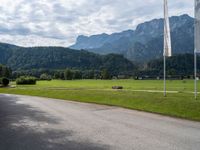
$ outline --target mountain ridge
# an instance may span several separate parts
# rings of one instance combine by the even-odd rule
[[[135,30],[128,30],[117,33],[110,34],[105,34],[105,33],[97,35],[87,36],[83,36],[83,35],[77,38],[78,40],[75,44],[70,47],[78,50],[83,49],[96,53],[100,54],[104,54],[115,53],[124,55],[127,58],[131,60],[140,62],[144,60],[148,61],[154,59],[161,57],[163,53],[163,19],[161,18],[159,19],[154,19],[143,23],[138,25]],[[194,37],[194,18],[193,18],[186,14],[179,16],[174,16],[170,17],[170,23],[172,38],[172,42],[173,54],[193,53],[193,49],[194,45],[193,43]],[[80,37],[84,37],[83,39]]]

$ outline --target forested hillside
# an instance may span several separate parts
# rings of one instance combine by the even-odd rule
[[[166,63],[167,75],[170,76],[193,76],[194,74],[194,55],[190,54],[179,54],[181,55],[176,55],[172,57],[167,58]],[[161,59],[156,59],[151,61],[146,64],[145,68],[142,69],[138,75],[141,76],[149,75],[150,76],[163,76],[163,58],[159,58]],[[200,72],[200,61],[196,61],[198,62],[198,75]],[[200,60],[200,56],[199,55],[197,59]]]
[[[11,67],[14,71],[39,69],[56,70],[66,69],[67,68],[79,70],[100,70],[107,69],[110,73],[115,74],[132,74],[137,68],[133,63],[125,58],[121,55],[116,54],[102,55],[96,54],[82,50],[81,51],[73,50],[68,48],[56,47],[38,47],[26,48],[20,47],[4,44],[0,44],[0,63]]]

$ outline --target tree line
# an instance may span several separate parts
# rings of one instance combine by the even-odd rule
[[[14,79],[18,78],[22,76],[32,76],[37,78],[41,80],[50,80],[55,79],[66,80],[70,80],[87,79],[110,79],[113,77],[111,73],[106,69],[98,70],[87,70],[83,71],[79,70],[75,70],[67,68],[68,69],[60,70],[41,70],[17,71],[13,72],[12,78]]]
[[[193,76],[194,72],[194,55],[190,54],[180,54],[178,55],[177,55],[167,58],[166,63],[166,67],[167,75],[170,76],[184,77],[185,76]],[[158,59],[152,60],[145,65],[144,68],[140,69],[141,70],[137,73],[139,77],[140,76],[163,76],[163,58]],[[198,69],[197,67],[199,73],[200,71],[200,61],[198,61],[197,63]],[[197,59],[200,60],[200,56],[199,55]]]
[[[105,67],[101,69],[83,69],[85,68],[79,69],[74,68],[58,69],[39,69],[19,70],[15,70],[12,72],[11,68],[7,67],[3,65],[0,65],[0,78],[5,77],[13,79],[19,78],[21,76],[33,76],[37,78],[37,79],[46,80],[57,79],[66,80],[87,79],[108,79],[117,78],[121,79],[126,78],[136,78],[136,79],[140,77],[153,77],[151,78],[155,79],[158,77],[162,78],[163,74],[163,59],[158,59],[150,61],[146,64],[135,64],[136,67],[128,69],[125,72],[121,71],[117,72],[115,69],[113,72],[112,68],[106,67]],[[194,70],[194,64],[193,55],[191,54],[183,54],[181,55],[176,55],[167,59],[166,63],[167,69],[167,75],[172,77],[179,78],[185,78],[183,77],[193,78]],[[198,74],[200,71],[200,61],[198,61]],[[197,60],[200,60],[200,57],[198,56]],[[115,68],[117,68],[117,64],[115,64]]]

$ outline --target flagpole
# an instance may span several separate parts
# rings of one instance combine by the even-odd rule
[[[163,66],[164,64],[163,69],[163,82],[164,88],[163,86],[164,94],[163,92],[165,98],[166,96],[166,55],[165,57],[166,51],[165,46],[164,44],[163,51]],[[166,4],[165,0],[164,1],[164,29],[165,27],[165,13],[166,15],[165,4]],[[165,39],[165,28],[164,30],[164,41]]]
[[[197,99],[197,53],[195,48],[194,55],[194,79],[195,77],[194,83],[195,81],[194,86],[195,84],[194,89],[195,90],[194,93],[195,99]]]
[[[164,84],[163,82],[164,87],[163,89],[164,91],[163,95],[164,93],[164,97],[166,97],[166,48],[165,44],[167,43],[164,43],[167,42],[165,38],[166,34],[165,36],[166,33],[165,32],[166,18],[166,0],[164,0],[164,41],[166,42],[164,42],[163,53],[163,66],[164,64],[163,68],[163,72],[164,70],[163,75],[163,80]]]
[[[164,45],[163,50],[164,64],[163,62],[164,66],[163,68],[164,70],[163,74],[164,72],[163,78],[164,76],[164,97],[168,96],[167,95],[166,86],[166,57],[171,57],[172,55],[171,39],[170,28],[169,20],[168,9],[168,5],[167,0],[164,0]]]
[[[166,57],[164,53],[164,97],[166,97]]]
[[[195,17],[194,24],[194,33],[195,31],[194,35],[195,33],[194,46],[194,95],[196,100],[197,98],[197,94],[198,96],[197,89],[197,52],[196,45],[197,40],[196,37],[197,39],[196,35],[197,33],[196,32],[197,26],[197,22],[196,18],[197,20],[196,12],[197,14],[196,9],[197,2],[198,1],[194,0],[194,17],[195,15],[194,19]]]

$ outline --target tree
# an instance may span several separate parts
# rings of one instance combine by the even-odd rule
[[[73,75],[73,79],[82,79],[82,73],[79,71],[74,71]]]
[[[172,75],[170,76],[176,75],[176,70],[172,68],[173,69],[169,69],[167,73],[167,74]]]
[[[66,69],[64,73],[64,79],[67,80],[72,80],[73,78],[73,73],[70,69]]]
[[[95,75],[95,74],[94,70],[90,71],[89,72],[89,77],[88,75],[89,79],[94,79]]]
[[[111,78],[111,77],[107,69],[103,69],[101,73],[101,78],[106,80]]]
[[[12,73],[11,69],[3,65],[0,65],[0,77],[7,77],[7,78],[11,77]]]
[[[60,78],[60,79],[65,80],[65,76],[64,72],[60,72],[60,76],[59,74]]]
[[[53,76],[54,79],[61,79],[60,76],[60,72],[55,72]]]
[[[10,83],[9,79],[8,79],[4,77],[5,78],[1,78],[0,80],[0,84],[1,84],[5,87],[9,85],[9,81]]]

